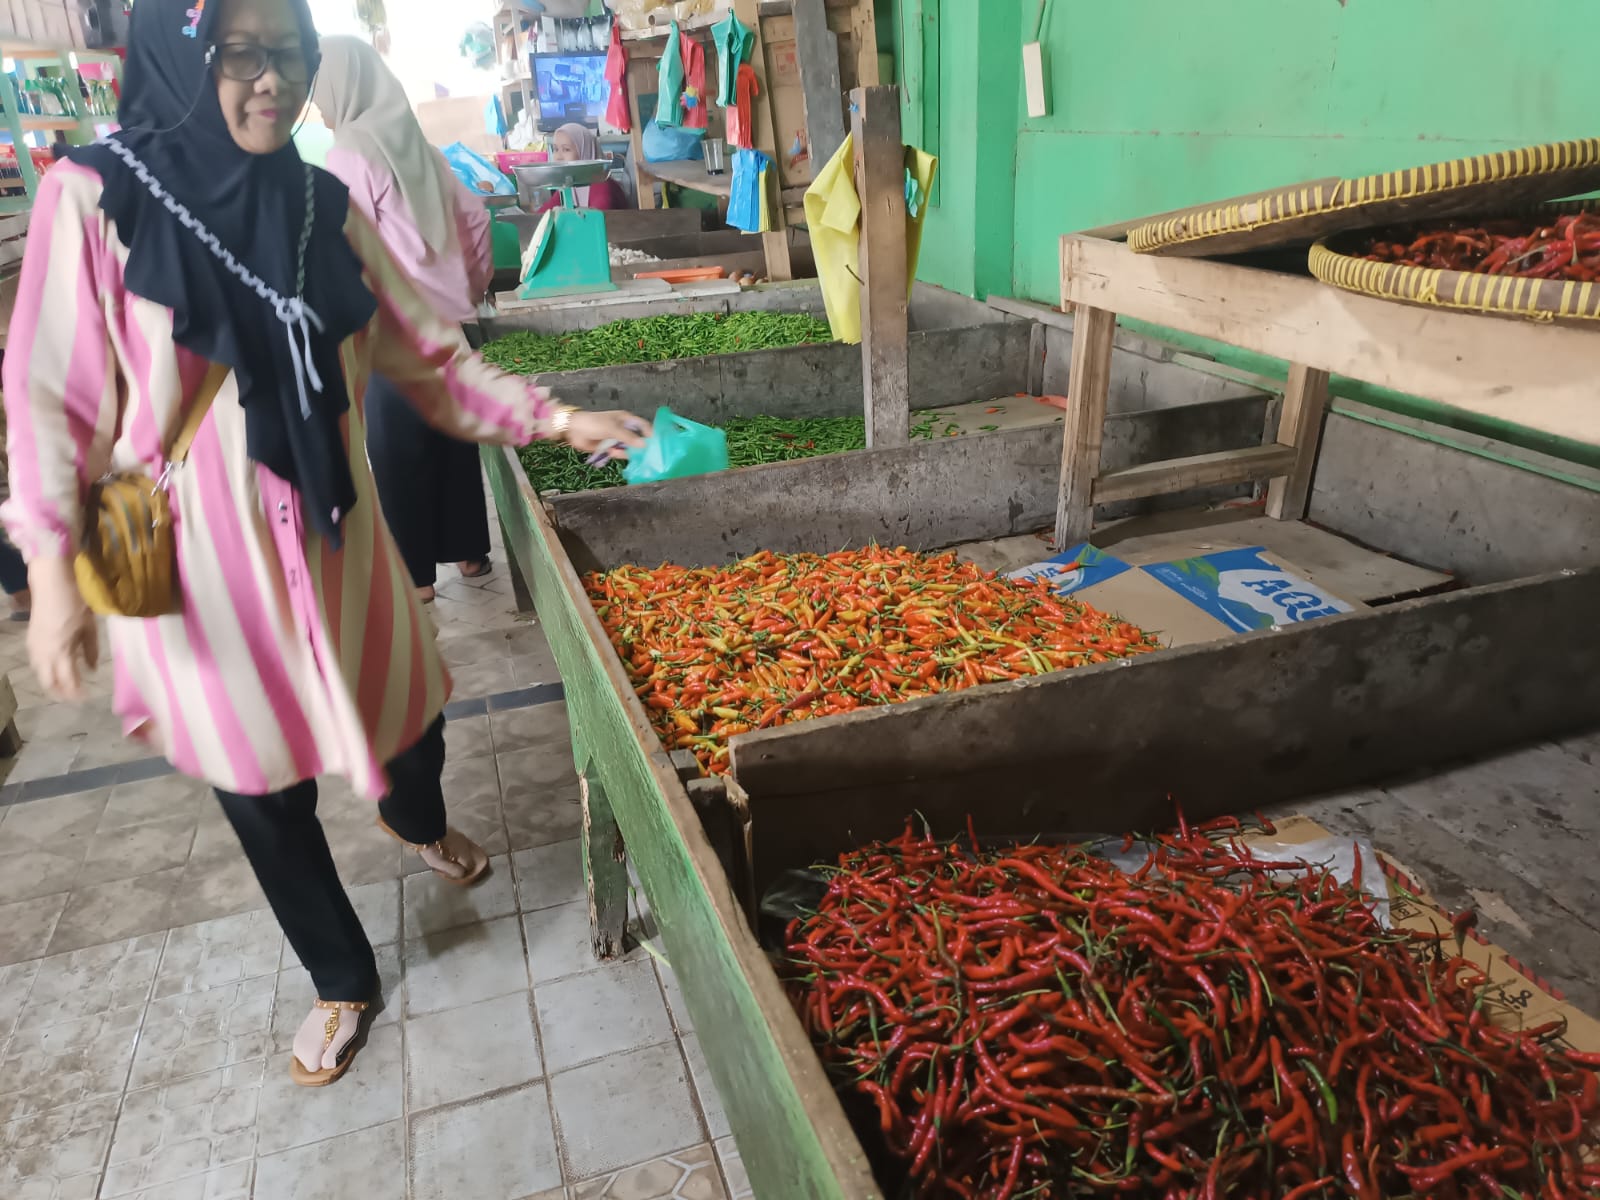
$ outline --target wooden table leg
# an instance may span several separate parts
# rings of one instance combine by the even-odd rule
[[[904,185],[905,154],[901,131],[898,89],[891,87],[853,89],[851,99],[856,188],[861,200],[859,243],[860,310],[867,447],[872,448],[903,446],[909,442],[908,273]]]
[[[1117,316],[1106,310],[1079,305],[1074,317],[1072,355],[1065,422],[1055,539],[1056,550],[1065,550],[1089,537],[1094,517],[1093,488],[1100,471],[1103,432],[1109,393],[1111,364]]]
[[[502,545],[505,549],[508,570],[510,574],[517,611],[521,613],[530,613],[534,611],[534,603],[520,563],[517,556],[511,548],[513,544],[503,517],[497,513],[502,533]]]
[[[1329,372],[1292,363],[1284,397],[1277,442],[1294,446],[1296,454],[1290,474],[1272,479],[1269,483],[1266,508],[1268,516],[1281,520],[1300,520],[1305,517],[1329,398]]]
[[[582,819],[582,849],[593,954],[600,960],[615,959],[623,953],[628,913],[629,880],[624,842],[613,808],[595,769],[574,729],[573,744],[578,773]]]

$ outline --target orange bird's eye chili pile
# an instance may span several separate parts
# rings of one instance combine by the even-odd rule
[[[1475,223],[1449,222],[1424,230],[1389,231],[1375,235],[1357,255],[1372,261],[1432,269],[1544,279],[1590,282],[1600,278],[1600,212],[1564,215],[1547,224],[1537,224],[1532,220],[1509,219]]]
[[[707,773],[726,772],[729,738],[741,732],[1157,650],[1154,636],[1070,599],[1054,597],[1045,584],[1004,580],[950,554],[927,556],[906,550],[874,547],[822,556],[760,553],[726,566],[692,569],[668,565],[653,570],[629,566],[586,577],[590,597],[667,747],[692,750]]]
[[[1485,975],[1461,956],[1449,931],[1435,938],[1383,929],[1358,881],[1343,886],[1314,866],[1272,870],[1240,842],[1186,829],[1158,839],[1147,865],[1131,875],[1080,848],[1025,845],[994,852],[907,835],[843,856],[816,914],[790,923],[784,969],[791,998],[846,1102],[864,1105],[917,1197],[1011,1200],[1113,1195],[1159,1198],[1535,1198],[1600,1197],[1600,1169],[1592,1158],[1599,1058],[1546,1045],[1556,1027],[1509,1032],[1492,1025],[1484,1005]],[[1238,827],[1229,817],[1203,829]]]

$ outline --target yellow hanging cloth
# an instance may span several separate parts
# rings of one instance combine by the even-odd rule
[[[808,188],[804,198],[804,207],[827,314],[835,339],[857,345],[861,340],[859,264],[859,230],[861,206],[854,182],[853,135],[847,135],[839,148]],[[910,145],[906,149],[906,168],[920,189],[921,200],[914,216],[908,207],[906,220],[907,284],[915,279],[922,228],[938,159]]]

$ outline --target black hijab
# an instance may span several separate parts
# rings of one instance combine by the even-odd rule
[[[208,60],[223,0],[138,0],[133,10],[117,135],[70,153],[72,158],[95,169],[105,183],[100,204],[129,250],[124,283],[131,292],[174,310],[174,341],[205,359],[233,367],[240,388],[250,456],[298,489],[308,525],[339,544],[339,524],[357,499],[339,424],[348,402],[338,351],[341,342],[369,322],[377,303],[361,279],[362,265],[343,234],[349,193],[331,174],[304,165],[293,142],[273,154],[255,156],[238,147],[227,129]],[[319,63],[318,40],[306,0],[288,0],[298,19],[311,76]],[[313,216],[302,256],[309,198]],[[303,261],[304,286],[297,287],[298,264]]]

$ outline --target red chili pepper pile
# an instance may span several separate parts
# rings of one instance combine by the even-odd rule
[[[1529,219],[1508,219],[1474,223],[1453,221],[1425,230],[1389,231],[1375,235],[1358,255],[1372,261],[1462,272],[1585,282],[1600,279],[1600,212],[1563,215],[1549,224],[1535,226]]]
[[[817,914],[790,924],[786,970],[791,997],[842,1093],[870,1098],[887,1149],[907,1167],[915,1196],[1005,1200],[1114,1194],[1147,1197],[1308,1197],[1557,1198],[1600,1195],[1600,1167],[1592,1162],[1599,1058],[1544,1045],[1559,1029],[1503,1030],[1490,1023],[1483,1001],[1484,975],[1440,938],[1384,931],[1362,891],[1309,866],[1272,870],[1235,839],[1217,843],[1198,831],[1160,838],[1148,864],[1132,875],[1081,849],[1031,845],[993,852],[911,836],[844,855]]]
[[[709,774],[727,771],[728,738],[747,731],[1143,653],[1160,648],[1153,635],[1080,603],[1052,595],[1046,584],[1004,580],[950,554],[927,556],[906,550],[871,547],[821,556],[760,553],[727,566],[695,569],[666,565],[654,570],[630,566],[586,577],[589,595],[667,747],[691,749]]]

